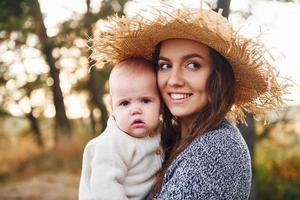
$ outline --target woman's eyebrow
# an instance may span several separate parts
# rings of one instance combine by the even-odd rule
[[[196,53],[191,53],[193,54],[188,54],[183,56],[182,59],[185,59],[183,60],[187,59],[197,57],[203,60],[205,60],[204,57]],[[158,60],[170,61],[170,59],[166,57],[162,56],[160,56]]]
[[[190,54],[183,56],[183,59],[187,59],[197,57],[204,60],[203,56],[200,55],[196,53],[192,53],[194,54]]]
[[[158,60],[170,61],[171,60],[165,57],[161,56],[160,56]]]

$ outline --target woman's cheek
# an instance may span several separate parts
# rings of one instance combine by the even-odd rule
[[[164,89],[164,85],[166,85],[166,77],[164,75],[159,72],[158,73],[157,80],[159,89],[161,93],[162,93]]]

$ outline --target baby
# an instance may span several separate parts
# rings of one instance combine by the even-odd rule
[[[151,65],[147,60],[140,58],[131,58],[121,62],[114,67],[110,75],[109,81],[112,109],[112,116],[108,119],[107,126],[104,132],[97,137],[91,140],[86,146],[84,151],[82,168],[79,191],[79,199],[121,200],[126,199],[139,200],[144,198],[150,190],[155,178],[155,173],[160,169],[162,157],[161,155],[159,127],[160,105],[160,99],[156,81],[156,74]]]

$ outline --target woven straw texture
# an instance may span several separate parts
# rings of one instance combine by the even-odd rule
[[[266,112],[270,110],[277,110],[284,106],[282,96],[286,91],[286,84],[280,84],[278,81],[278,73],[264,56],[267,51],[263,45],[259,42],[258,38],[248,39],[241,36],[232,27],[228,20],[212,10],[196,9],[188,9],[184,8],[175,10],[169,13],[157,11],[155,20],[147,20],[144,16],[126,17],[119,17],[115,16],[108,19],[107,31],[101,32],[94,36],[92,49],[93,51],[92,58],[97,61],[97,65],[100,66],[107,62],[115,64],[127,58],[134,57],[143,57],[150,60],[155,46],[160,42],[167,39],[178,38],[190,39],[204,44],[216,50],[226,58],[232,66],[236,80],[235,91],[235,102],[228,117],[237,121],[244,122],[245,112],[251,113],[255,116],[265,117]]]

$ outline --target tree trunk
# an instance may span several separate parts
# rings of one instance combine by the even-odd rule
[[[99,90],[97,90],[97,87],[95,83],[95,69],[93,66],[90,71],[90,73],[88,82],[89,88],[91,92],[92,97],[91,98],[93,105],[94,105],[100,110],[101,114],[100,125],[101,123],[101,130],[98,131],[102,132],[105,127],[105,126],[107,122],[108,117],[108,113],[106,108],[102,100],[103,99],[99,99],[98,94],[99,94]],[[103,95],[102,93],[101,96]]]
[[[255,122],[252,115],[252,114],[247,113],[249,114],[246,114],[246,118],[247,126],[243,124],[238,124],[238,127],[242,134],[246,142],[250,152],[251,157],[254,157],[254,153],[255,137]]]
[[[254,200],[256,195],[255,184],[255,161],[255,137],[256,133],[255,128],[255,122],[253,116],[253,115],[248,113],[246,116],[246,121],[248,126],[247,126],[243,124],[238,124],[238,127],[244,138],[246,142],[249,149],[250,154],[252,162],[252,180],[251,191],[250,195],[249,200]]]
[[[220,9],[224,10],[222,12],[222,16],[226,17],[227,18],[228,18],[230,9],[229,10],[230,6],[230,0],[218,0],[217,3],[217,8],[215,10],[217,13],[219,10]]]
[[[254,152],[255,146],[255,126],[253,117],[251,114],[247,114],[246,116],[246,120],[248,125],[248,127],[244,125],[238,125],[238,127],[244,138],[246,142],[250,153],[252,164],[252,178],[251,183],[252,181],[251,187],[250,200],[254,200],[255,198],[255,181],[254,183],[255,177],[255,170],[254,166],[255,166],[254,160],[255,156]],[[223,10],[221,15],[227,18],[228,18],[230,11],[230,0],[218,0],[217,3],[217,8],[214,10],[217,12],[221,9]]]
[[[101,132],[104,130],[108,117],[108,113],[106,108],[103,102],[102,98],[101,98],[99,98],[99,90],[96,84],[96,74],[95,67],[92,66],[95,64],[95,61],[91,59],[90,55],[91,55],[92,52],[89,48],[87,58],[88,56],[88,61],[89,65],[88,66],[90,70],[88,82],[88,84],[91,94],[91,101],[93,105],[94,105],[100,110],[101,114],[100,125],[101,123],[101,130],[98,131]],[[87,0],[86,3],[87,8],[87,12],[86,14],[88,18],[90,14],[90,0]],[[87,27],[89,37],[93,35],[92,28],[92,24],[89,24]],[[92,46],[92,41],[88,41],[88,46]],[[101,94],[101,97],[104,95],[102,94]],[[93,112],[92,109],[91,112]]]
[[[95,137],[96,135],[97,130],[96,129],[96,123],[93,111],[94,107],[93,105],[89,105],[90,113],[89,117],[90,119],[91,130],[93,135],[91,136]]]
[[[70,126],[69,121],[66,115],[65,107],[63,99],[63,95],[60,87],[59,70],[56,68],[54,59],[52,55],[53,47],[49,40],[44,23],[42,14],[38,0],[35,0],[35,3],[33,7],[33,16],[34,16],[38,26],[37,27],[37,33],[41,42],[43,52],[46,58],[46,60],[50,68],[50,76],[53,80],[53,84],[51,87],[53,95],[53,101],[55,108],[56,113],[55,118],[55,124],[56,132],[57,130],[56,136],[63,135],[69,135],[71,134],[71,130]]]
[[[30,112],[31,113],[26,114],[26,116],[29,120],[31,125],[32,132],[33,131],[36,142],[37,143],[39,147],[43,147],[43,143],[40,130],[39,128],[38,121],[34,116],[32,110],[32,108]]]

